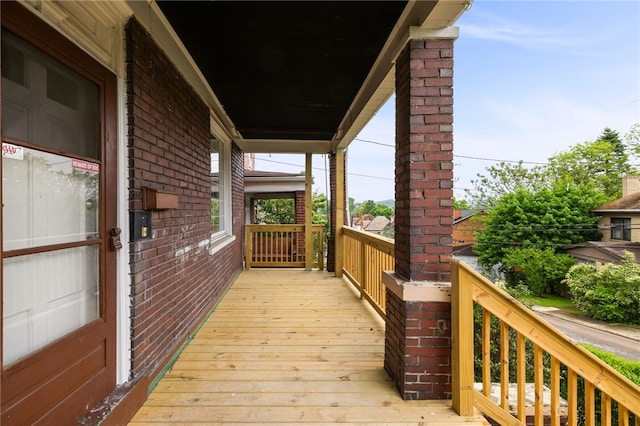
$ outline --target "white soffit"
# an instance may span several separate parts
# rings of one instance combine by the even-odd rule
[[[448,28],[471,6],[472,0],[450,0],[438,1],[427,17],[419,24],[420,28],[416,28],[416,10],[420,9],[422,1],[418,0],[411,0],[392,32],[364,84],[343,120],[332,142],[332,152],[347,147],[395,91],[395,59],[401,50],[411,38],[415,38],[420,29],[434,38],[458,38],[458,28]]]

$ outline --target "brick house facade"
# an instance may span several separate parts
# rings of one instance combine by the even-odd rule
[[[341,273],[341,240],[346,188],[345,149],[393,90],[394,72],[397,83],[396,216],[396,275],[385,277],[389,307],[385,367],[404,399],[441,399],[451,397],[449,262],[451,248],[453,159],[453,40],[458,34],[450,25],[462,13],[464,5],[444,2],[378,2],[250,3],[251,10],[239,20],[235,8],[247,7],[244,2],[187,2],[179,4],[121,0],[108,1],[2,1],[3,48],[2,87],[3,113],[3,180],[15,170],[37,179],[12,193],[3,185],[3,196],[10,194],[17,200],[3,198],[3,363],[1,384],[1,423],[125,424],[243,269],[245,212],[243,152],[265,152],[265,142],[277,152],[331,153],[331,198],[342,202],[331,206],[330,270]],[[303,18],[296,8],[317,8],[326,15],[309,13],[305,19],[352,19],[339,26],[318,25],[317,31],[347,31],[339,46],[327,44],[305,25],[296,40],[306,40],[310,49],[331,49],[344,56],[338,64],[340,72],[353,72],[333,81],[324,69],[306,66],[304,74],[296,67],[281,80],[271,56],[225,32],[221,38],[214,31],[244,23],[253,29],[252,19],[268,23],[264,35],[283,30],[264,16],[272,6],[285,9],[271,18],[297,23]],[[17,264],[25,270],[56,270],[56,274],[31,271],[30,285],[67,292],[57,299],[76,297],[83,323],[70,314],[69,327],[37,347],[13,348],[24,340],[16,330],[25,325],[17,306],[36,302],[39,291],[17,292],[25,283],[16,277]],[[34,220],[20,208],[49,196],[61,213],[43,207],[36,218],[52,220],[51,235],[12,236],[6,225]],[[36,121],[24,118],[45,104],[58,115],[51,126],[36,129],[45,137],[30,140],[31,131],[11,131]],[[198,38],[192,45],[187,38],[194,34],[240,44],[226,51],[211,49]],[[295,67],[324,55],[298,48],[285,50]],[[77,192],[61,185],[53,196],[41,188],[60,176],[82,188]],[[244,69],[219,79],[218,68],[239,62]],[[218,195],[212,192],[213,155],[222,184]],[[68,144],[80,123],[87,139]],[[213,7],[218,14],[200,16],[199,9]],[[211,72],[209,56],[223,58]],[[60,259],[53,269],[44,268],[51,258]],[[69,230],[56,235],[57,223],[63,223]],[[204,59],[197,57],[197,48],[206,46]],[[51,312],[57,323],[65,310]],[[312,89],[300,96],[292,87]],[[39,78],[38,85],[27,84],[27,78]],[[296,194],[297,207],[305,204],[300,194]],[[223,18],[213,27],[207,20],[212,18]],[[275,83],[284,84],[287,90],[275,90]],[[65,194],[63,202],[54,199],[58,192]],[[190,31],[178,35],[181,24]],[[221,102],[225,90],[233,96]]]
[[[203,318],[242,268],[243,202],[243,158],[236,146],[232,151],[233,234],[239,236],[234,242],[212,255],[208,241],[211,235],[210,223],[211,209],[209,110],[136,19],[132,17],[126,25],[127,114],[129,163],[129,203],[131,212],[142,210],[142,187],[160,188],[179,195],[180,205],[178,209],[151,211],[151,238],[132,242],[130,248],[130,263],[132,275],[132,378],[157,370],[184,341],[186,337]]]

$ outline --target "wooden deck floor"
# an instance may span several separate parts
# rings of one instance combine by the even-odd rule
[[[206,323],[158,385],[132,421],[132,425],[155,424],[319,424],[450,425],[454,424],[481,425],[486,423],[482,417],[460,418],[451,408],[450,401],[403,401],[383,370],[384,344],[384,321],[360,299],[348,284],[326,272],[293,270],[252,270],[243,272]]]

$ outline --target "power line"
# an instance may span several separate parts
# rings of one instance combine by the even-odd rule
[[[287,165],[304,169],[304,166],[297,164],[286,162],[280,161],[261,158],[255,158],[257,160],[274,163],[278,164]],[[354,176],[363,177],[382,180],[394,181],[394,178],[388,178],[377,176],[353,173],[348,172],[347,175]],[[326,172],[326,168],[312,167],[312,169],[321,171]]]

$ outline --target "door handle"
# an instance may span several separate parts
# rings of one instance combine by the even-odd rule
[[[114,251],[122,248],[122,244],[120,239],[121,229],[117,227],[115,227],[110,230],[110,246],[112,251]]]

